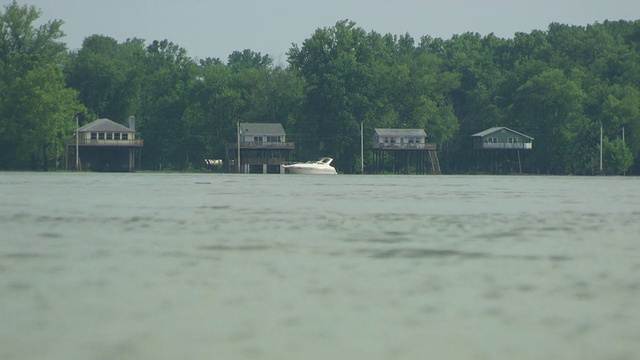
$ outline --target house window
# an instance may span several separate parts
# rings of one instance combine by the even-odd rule
[[[396,142],[396,138],[392,137],[389,142],[391,143],[395,143]]]
[[[114,133],[113,136],[114,136],[114,140],[120,140],[120,135],[122,134],[118,133]]]
[[[108,140],[112,140],[113,136],[113,134],[111,133],[106,133],[106,139]]]
[[[97,134],[96,132],[92,132],[91,135],[91,140],[96,140],[98,135]]]
[[[123,133],[122,136],[122,140],[128,140],[128,135],[127,133]]]
[[[278,136],[267,136],[267,142],[280,142],[280,137]]]
[[[254,142],[261,142],[263,141],[263,137],[261,136],[254,136]]]
[[[490,143],[498,143],[498,141],[497,137],[489,137],[488,139],[487,137],[487,142]]]
[[[99,134],[98,132],[98,139],[103,140],[105,139],[105,133],[100,132]]]
[[[509,139],[508,137],[508,143],[513,144],[517,144],[518,142],[518,138],[514,138],[510,137]]]
[[[389,138],[388,137],[384,137],[384,143],[389,143]]]

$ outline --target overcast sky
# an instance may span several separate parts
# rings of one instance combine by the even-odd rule
[[[582,26],[606,20],[640,20],[640,0],[394,0],[150,0],[18,0],[19,4],[33,5],[42,10],[41,20],[61,19],[65,22],[62,30],[68,35],[63,40],[71,50],[80,48],[84,38],[93,34],[100,34],[112,37],[120,42],[135,37],[150,41],[167,39],[186,49],[192,58],[217,57],[225,62],[232,51],[247,49],[271,55],[278,64],[286,61],[286,53],[293,43],[301,45],[317,28],[330,27],[340,20],[350,19],[365,30],[398,35],[408,33],[417,40],[424,35],[448,39],[453,35],[471,31],[486,35],[493,32],[497,37],[510,38],[517,32],[529,32],[535,29],[544,30],[553,22]],[[0,0],[3,8],[12,0]]]

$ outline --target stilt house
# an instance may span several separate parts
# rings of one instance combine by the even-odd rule
[[[426,142],[427,134],[423,129],[382,129],[376,128],[374,132],[372,145],[374,165],[372,171],[375,173],[382,173],[386,171],[389,166],[388,160],[391,159],[391,163],[390,170],[394,173],[407,173],[425,174],[429,172],[435,174],[440,174],[440,168],[436,152],[437,148],[436,144]]]
[[[238,133],[237,135],[239,142],[231,143],[227,143],[227,159],[228,169],[230,172],[253,173],[283,173],[281,165],[288,160],[290,152],[295,148],[295,143],[286,141],[286,132],[280,123],[240,123],[238,126]]]
[[[473,135],[472,136],[474,140],[474,149],[481,150],[494,150],[498,149],[511,150],[532,150],[532,145],[533,137],[518,132],[505,127],[493,127]]]
[[[488,171],[492,173],[505,173],[518,172],[522,173],[522,164],[520,150],[528,151],[532,149],[532,145],[533,137],[505,127],[493,127],[472,135],[474,148],[477,152],[476,160],[481,170],[486,172],[488,167]]]
[[[129,119],[129,127],[125,126],[108,119],[99,119],[77,129],[77,133],[67,144],[66,169],[78,167],[78,170],[132,172],[136,170],[136,161],[139,157],[144,140],[136,139],[135,124],[135,119],[132,115]],[[69,155],[74,156],[71,160]]]

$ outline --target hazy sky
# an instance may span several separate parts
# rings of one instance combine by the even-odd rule
[[[510,38],[517,32],[529,32],[534,29],[545,30],[553,22],[575,25],[585,25],[606,20],[640,20],[640,0],[376,0],[179,0],[18,0],[19,4],[33,5],[42,10],[42,20],[62,19],[65,23],[63,31],[68,35],[63,39],[71,49],[80,48],[84,38],[93,34],[100,34],[112,37],[121,42],[129,38],[137,37],[148,41],[167,39],[186,49],[192,58],[218,57],[225,62],[229,54],[235,50],[249,49],[272,56],[277,63],[286,61],[285,54],[293,43],[301,45],[317,28],[330,27],[340,20],[350,19],[365,30],[398,35],[408,33],[417,40],[425,35],[447,39],[453,35],[470,31],[486,35],[493,32],[497,37]],[[3,8],[12,0],[0,0]]]

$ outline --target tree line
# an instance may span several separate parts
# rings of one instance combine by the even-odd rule
[[[431,143],[436,143],[443,173],[472,173],[482,171],[482,163],[473,149],[471,135],[493,126],[505,126],[534,137],[533,150],[521,159],[524,172],[546,174],[599,174],[600,128],[603,135],[604,174],[640,174],[640,21],[607,21],[584,26],[551,23],[548,29],[516,34],[508,39],[468,32],[448,39],[368,32],[348,20],[338,21],[334,26],[317,29],[308,39],[289,48],[286,65],[273,65],[273,58],[251,50],[235,51],[225,61],[215,58],[196,59],[189,57],[185,49],[167,40],[146,41],[134,38],[121,42],[104,35],[87,36],[78,50],[70,51],[61,40],[63,21],[54,19],[36,28],[35,24],[42,14],[36,7],[11,3],[0,14],[0,169],[54,169],[62,163],[65,142],[73,135],[77,123],[81,126],[101,117],[125,124],[129,115],[135,114],[139,136],[145,141],[141,165],[143,169],[195,170],[203,168],[207,158],[224,158],[224,143],[235,141],[237,122],[278,122],[283,124],[289,141],[297,142],[292,156],[300,161],[331,155],[338,170],[349,174],[360,170],[360,122],[364,124],[365,136],[370,139],[374,128],[424,128]],[[365,150],[365,165],[372,155]]]

